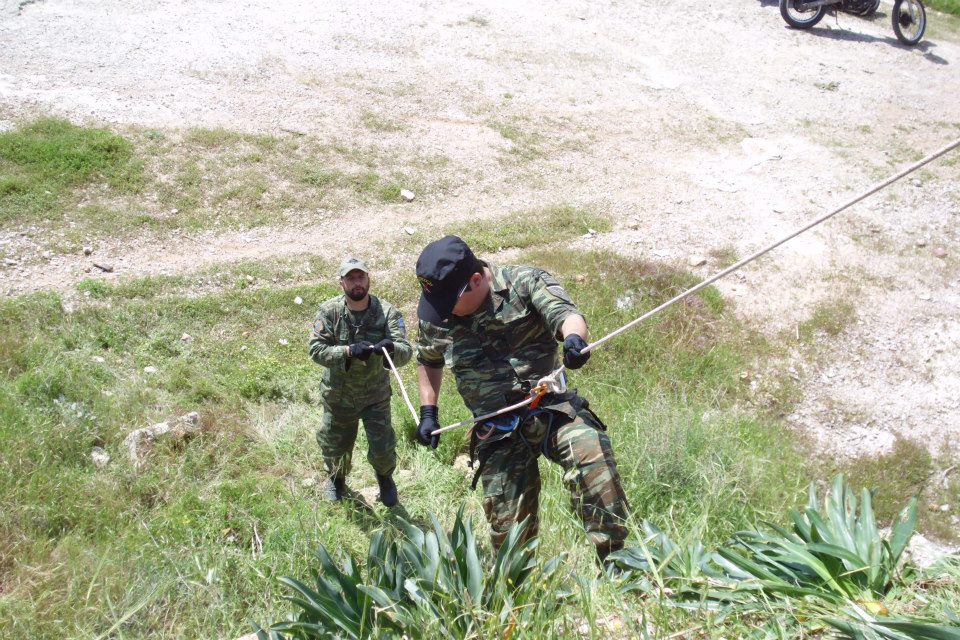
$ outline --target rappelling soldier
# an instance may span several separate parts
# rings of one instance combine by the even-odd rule
[[[351,256],[342,263],[338,272],[339,282],[344,294],[322,303],[316,316],[309,345],[309,356],[324,368],[321,386],[323,417],[316,435],[328,476],[323,487],[324,498],[336,501],[341,500],[346,492],[346,477],[350,470],[359,421],[363,422],[368,442],[367,458],[375,471],[380,491],[380,501],[390,508],[398,503],[397,489],[392,476],[397,462],[395,433],[391,425],[389,364],[385,351],[398,368],[410,360],[413,351],[407,339],[404,321],[398,310],[388,303],[370,294],[369,268],[359,259]]]
[[[523,266],[496,266],[477,259],[463,240],[449,235],[426,246],[417,261],[416,272],[421,288],[417,353],[421,417],[416,433],[419,443],[437,448],[439,439],[438,399],[445,362],[452,368],[459,393],[475,418],[528,398],[532,388],[559,367],[558,340],[563,342],[562,359],[567,369],[580,369],[588,361],[586,322],[560,283],[547,271]],[[471,454],[480,465],[476,477],[482,481],[484,510],[490,527],[494,550],[504,543],[511,525],[528,517],[527,538],[538,534],[538,507],[541,484],[537,459],[542,455],[564,468],[563,482],[570,492],[573,510],[580,517],[601,561],[624,545],[628,508],[606,427],[575,389],[542,396],[536,408],[527,407],[474,426],[471,436]]]

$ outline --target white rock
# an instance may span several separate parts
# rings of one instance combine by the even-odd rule
[[[409,235],[413,235],[414,234],[416,230],[412,227],[408,226],[404,228],[405,233]]]
[[[82,249],[84,255],[88,256],[92,254],[94,249],[90,246],[84,246]]]
[[[689,257],[688,264],[692,267],[699,267],[705,265],[707,261],[705,257],[697,255],[692,255]]]
[[[183,333],[180,339],[183,342],[190,342],[194,339],[193,338],[190,334],[186,333]]]
[[[912,537],[904,554],[920,569],[927,569],[945,557],[956,553],[958,549],[954,547],[943,546],[939,545],[928,539],[921,534],[915,533]]]
[[[245,278],[247,283],[253,283],[255,279],[252,275],[246,275]]]
[[[92,357],[92,361],[96,363],[104,363],[106,359],[102,356],[97,355],[99,356],[94,356]]]
[[[295,305],[301,305],[303,304],[303,300],[300,296],[296,296],[298,297],[295,297],[294,302]]]
[[[98,446],[94,446],[91,451],[91,458],[94,465],[97,469],[102,469],[110,462],[111,458],[109,454],[102,448]]]
[[[243,345],[238,349],[242,352],[246,351],[249,348],[245,345]]]
[[[400,194],[401,198],[407,202],[412,202],[415,198],[415,194],[411,191],[406,189],[401,189]]]
[[[318,482],[316,478],[310,477],[302,480],[300,485],[304,488],[311,488],[317,485]]]
[[[3,263],[7,266],[15,266],[19,263],[14,259],[9,258],[5,258]]]
[[[127,450],[129,460],[136,470],[145,464],[147,457],[152,449],[155,441],[160,438],[169,439],[175,442],[181,441],[199,432],[200,428],[200,416],[196,411],[154,425],[133,431],[124,440],[124,445]]]
[[[150,365],[151,366],[146,366],[143,371],[147,374],[154,374],[158,372],[158,368],[154,366]]]
[[[289,342],[287,339],[283,338],[282,338],[278,340],[278,343],[282,346],[288,346]]]

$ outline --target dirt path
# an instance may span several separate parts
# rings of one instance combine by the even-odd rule
[[[91,3],[74,0],[0,1],[0,127],[18,118],[50,113],[84,122],[161,127],[208,126],[289,136],[291,131],[378,144],[384,136],[359,125],[365,112],[389,116],[407,127],[390,144],[445,154],[455,187],[443,193],[421,195],[412,205],[356,208],[318,224],[116,243],[104,238],[98,245],[124,276],[183,272],[218,263],[312,252],[335,259],[348,247],[397,238],[409,224],[423,230],[558,202],[590,207],[614,219],[614,231],[575,245],[610,247],[622,252],[686,266],[691,256],[726,250],[744,256],[960,133],[960,37],[942,33],[911,49],[897,45],[886,17],[871,22],[843,14],[808,33],[787,30],[772,1],[642,3],[555,2],[548,12],[535,2],[398,3],[280,2],[160,2]],[[941,165],[894,187],[719,285],[741,315],[771,335],[792,331],[821,305],[850,298],[857,320],[836,338],[822,340],[815,356],[798,352],[792,367],[805,396],[789,420],[839,456],[886,450],[897,433],[925,442],[933,452],[946,452],[960,425],[960,196],[957,166]],[[1,287],[19,292],[47,288],[67,291],[86,274],[89,258],[55,254],[32,268],[2,271]],[[525,162],[503,163],[511,143],[490,126],[505,121],[543,142],[544,153]],[[0,241],[22,252],[42,252],[44,239],[21,229],[4,229]],[[697,271],[706,276],[718,267],[713,260]]]

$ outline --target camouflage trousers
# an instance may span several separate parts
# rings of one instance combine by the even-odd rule
[[[358,432],[358,423],[362,420],[368,443],[367,459],[378,475],[391,475],[396,467],[396,436],[391,424],[390,397],[362,408],[323,405],[324,412],[321,425],[316,434],[317,441],[320,446],[326,469],[330,477],[345,477],[351,469],[353,451]]]
[[[611,445],[604,426],[586,406],[578,409],[574,419],[560,412],[545,412],[523,422],[510,436],[495,442],[480,442],[476,450],[481,463],[480,476],[483,488],[483,506],[490,527],[493,547],[497,549],[505,540],[511,525],[529,516],[530,520],[524,536],[528,538],[538,535],[538,513],[541,482],[537,461],[542,453],[564,469],[563,481],[570,493],[572,509],[582,521],[588,537],[602,560],[611,552],[622,548],[627,532],[625,525],[629,508],[621,483]]]

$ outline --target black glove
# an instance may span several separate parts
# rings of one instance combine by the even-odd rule
[[[581,368],[589,359],[590,353],[582,353],[582,350],[588,346],[584,339],[577,334],[570,334],[565,339],[563,345],[563,363],[566,368],[573,370]]]
[[[438,420],[438,407],[435,405],[422,405],[420,408],[420,420],[416,434],[418,442],[425,446],[429,446],[436,450],[438,446],[440,435],[432,435],[432,432],[440,428]]]
[[[383,355],[384,350],[392,356],[394,352],[395,347],[393,341],[388,339],[384,339],[373,345],[372,349],[374,353]]]
[[[351,358],[356,358],[362,361],[368,360],[373,351],[374,348],[373,344],[367,341],[363,341],[356,343],[348,345],[348,353]]]

